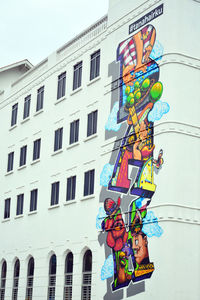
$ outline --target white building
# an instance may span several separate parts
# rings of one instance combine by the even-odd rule
[[[123,0],[110,0],[108,14],[34,67],[26,60],[0,69],[0,92],[1,146],[0,181],[1,185],[0,218],[0,300],[38,299],[109,300],[115,299],[200,300],[200,258],[199,151],[199,100],[200,64],[199,55],[200,3],[196,0],[175,1],[171,0]]]

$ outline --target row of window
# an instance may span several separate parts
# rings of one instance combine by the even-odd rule
[[[87,137],[91,136],[97,132],[97,116],[98,112],[97,110],[88,114],[87,131]],[[79,141],[79,128],[80,120],[78,119],[70,123],[70,130],[69,143],[70,145]],[[59,150],[62,148],[63,138],[63,127],[60,127],[62,128],[58,128],[55,132],[54,139],[54,152]],[[33,158],[32,156],[33,161],[40,159],[41,139],[38,139],[33,142]],[[27,145],[25,145],[20,148],[20,152],[19,167],[26,165],[27,151]],[[8,154],[7,172],[11,172],[13,170],[14,164],[14,151],[13,151]]]
[[[82,285],[81,300],[91,300],[91,293],[92,271],[92,254],[91,250],[87,250],[83,256],[82,273]],[[72,288],[73,286],[73,253],[69,252],[66,257],[65,262],[64,273],[64,277],[63,300],[72,300],[73,292]],[[56,282],[57,258],[54,253],[50,258],[49,263],[48,287],[47,296],[47,300],[55,300]],[[33,257],[31,257],[28,262],[26,284],[26,292],[25,299],[31,300],[33,299],[34,277],[35,266],[35,262]],[[20,275],[20,261],[21,260],[17,259],[14,266],[13,280],[12,291],[12,300],[18,300],[18,291]],[[4,259],[1,270],[0,291],[0,299],[3,300],[5,299],[6,284],[7,268],[7,264]]]
[[[100,50],[97,51],[91,55],[90,68],[90,80],[92,80],[97,77],[99,76],[100,70]],[[82,67],[83,63],[82,61],[80,62],[74,66],[73,85],[73,90],[75,90],[81,86],[82,82]],[[66,72],[64,72],[58,76],[57,95],[57,99],[59,99],[65,96],[66,88]],[[44,96],[44,85],[37,90],[37,93],[36,112],[42,109],[43,108]],[[29,117],[30,113],[31,98],[31,94],[24,98],[24,105],[23,118],[24,120]],[[16,103],[12,106],[11,121],[11,127],[15,125],[17,123],[18,107],[18,103]]]
[[[94,190],[95,170],[93,169],[84,173],[84,183],[83,196],[85,197],[94,194]],[[67,178],[66,193],[66,201],[74,200],[75,199],[76,191],[76,176],[72,176]],[[59,204],[59,198],[60,182],[58,181],[51,184],[51,195],[50,206],[53,206]],[[34,189],[30,191],[30,202],[29,211],[32,212],[37,210],[38,196],[38,189]],[[22,193],[18,195],[17,194],[16,216],[22,215],[23,213],[24,201],[24,194]],[[6,198],[4,204],[4,219],[6,219],[10,218],[11,204],[11,198]]]

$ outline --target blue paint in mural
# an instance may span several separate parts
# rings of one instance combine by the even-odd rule
[[[113,258],[112,254],[110,255],[109,255],[107,259],[105,261],[103,266],[101,270],[101,280],[104,280],[109,278],[113,276],[114,274],[114,265]]]
[[[148,211],[146,216],[143,220],[143,226],[142,231],[149,237],[150,237],[154,236],[159,237],[163,234],[163,230],[158,224],[158,220],[155,216],[153,212],[154,211]]]
[[[108,163],[109,164],[104,165],[103,169],[100,175],[100,185],[103,186],[107,186],[111,178],[113,172],[114,166]]]
[[[102,220],[106,217],[106,213],[103,207],[100,207],[99,210],[98,214],[96,218],[96,228],[99,230],[101,230],[101,226]]]
[[[166,102],[159,101],[155,103],[153,108],[148,115],[148,121],[151,122],[157,121],[161,119],[163,115],[169,112],[170,108],[169,104]]]
[[[142,202],[144,199],[145,198],[140,198],[136,200],[136,206],[137,208],[141,208],[142,206]]]
[[[159,61],[157,60],[161,60],[163,55],[164,49],[162,45],[159,41],[156,41],[152,50],[151,55],[150,54],[151,59]]]
[[[117,132],[120,129],[121,125],[122,124],[117,124],[117,113],[119,109],[119,104],[120,103],[116,102],[113,107],[111,112],[105,125],[105,129],[109,131],[113,131]]]

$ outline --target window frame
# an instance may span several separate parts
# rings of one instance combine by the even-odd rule
[[[66,72],[67,71],[63,72],[59,75],[58,76],[57,94],[57,100],[65,96],[66,88]]]
[[[17,197],[17,201],[16,212],[16,216],[23,215],[24,201],[24,193],[20,193],[22,194],[18,194]]]
[[[77,142],[78,142],[79,138],[79,131],[80,119],[79,119],[72,121],[70,124],[70,129],[69,144],[71,145]]]
[[[100,73],[100,56],[101,52],[100,49],[96,51],[92,54],[91,53],[90,60],[90,81],[95,79],[95,78],[99,77]]]
[[[12,300],[17,300],[18,296],[18,288],[19,284],[20,268],[20,263],[19,259],[17,259],[14,266],[13,280],[12,295]],[[18,263],[18,266],[17,265]],[[17,269],[18,268],[18,271]]]
[[[3,300],[5,299],[5,292],[6,284],[7,268],[7,264],[6,260],[4,260],[1,267],[1,273],[0,288],[0,299]]]
[[[33,142],[33,161],[34,161],[40,158],[41,143],[41,138],[38,139]]]
[[[11,202],[11,198],[6,198],[4,202],[4,219],[9,219],[10,218],[10,214]]]
[[[97,133],[97,126],[98,114],[98,110],[94,110],[96,111],[93,111],[88,114],[87,125],[87,137],[89,137]]]
[[[27,153],[27,145],[25,145],[21,147],[20,150],[20,156],[19,167],[21,167],[25,165],[26,165]]]
[[[34,276],[35,262],[33,257],[30,257],[27,268],[27,274],[26,291],[26,299],[31,300],[32,300],[33,290],[33,284]],[[33,263],[33,272],[30,272],[31,268],[31,263]]]
[[[44,99],[44,86],[40,87],[37,91],[37,97],[36,108],[36,112],[41,111],[39,110],[43,109]]]
[[[80,86],[81,88],[82,80],[82,69],[83,63],[81,60],[80,62],[75,65],[74,64],[73,80],[73,91],[79,88]]]
[[[12,106],[11,121],[11,127],[17,124],[18,109],[18,103],[16,103]]]
[[[57,182],[53,182],[51,185],[51,197],[50,206],[54,206],[59,204],[59,197],[60,185],[60,181],[55,181]]]
[[[62,149],[63,137],[63,127],[59,127],[61,128],[56,129],[54,133],[54,152],[58,151],[58,150]]]
[[[94,194],[95,180],[95,169],[93,169],[86,171],[84,174],[84,187],[83,196],[86,197]]]
[[[65,260],[65,264],[64,281],[64,292],[63,299],[66,300],[72,300],[72,296],[73,278],[73,268],[74,260],[73,253],[71,252],[69,252],[66,257]],[[72,262],[71,261],[72,267],[71,265],[69,269],[68,266],[69,268],[68,263],[70,262],[70,258]]]
[[[31,99],[31,95],[29,95],[25,97],[24,101],[24,105],[23,118],[24,120],[28,118],[30,115],[30,109]]]
[[[89,248],[88,250],[86,250],[84,255],[83,257],[82,274],[82,283],[81,300],[91,300],[91,296],[92,278],[92,252]],[[87,255],[91,257],[91,267],[88,271],[86,268],[86,263]]]
[[[30,205],[29,210],[30,212],[37,211],[37,207],[38,195],[38,189],[36,188],[30,191]]]
[[[11,172],[13,170],[14,162],[14,151],[13,151],[9,153],[8,152],[8,157],[7,168],[7,172]]]
[[[55,254],[54,254],[50,257],[49,264],[49,272],[48,289],[48,294],[47,298],[48,300],[50,299],[55,300],[56,281],[57,264],[57,258]],[[52,264],[51,266],[53,259],[54,257],[55,259],[55,272],[52,273],[51,271],[52,269]]]
[[[76,194],[76,175],[72,176],[71,176],[67,178],[67,184],[66,197],[66,201],[68,201],[75,200]]]

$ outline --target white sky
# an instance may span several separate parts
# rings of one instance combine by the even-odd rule
[[[25,59],[27,59],[34,65],[41,61],[76,35],[107,13],[109,0],[0,0],[0,67]]]

